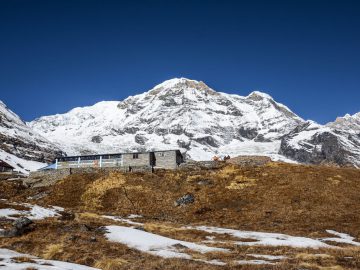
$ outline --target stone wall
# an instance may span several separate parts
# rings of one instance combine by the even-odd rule
[[[123,154],[123,166],[125,167],[129,166],[133,167],[138,166],[150,166],[150,153],[138,153],[138,158],[133,158],[134,153],[125,153],[127,154]]]
[[[177,168],[176,155],[176,151],[166,151],[162,152],[154,152],[156,160],[156,164],[155,166],[156,168],[175,169]]]
[[[193,170],[212,169],[217,169],[221,168],[225,166],[225,162],[221,161],[195,161],[189,160],[184,163],[180,164],[179,169],[182,170]]]
[[[79,168],[71,168],[52,170],[47,170],[41,171],[31,172],[28,178],[24,179],[23,182],[26,186],[32,187],[36,187],[49,186],[54,184],[58,181],[72,174],[95,173],[104,172],[102,173],[115,172],[129,172],[129,167],[122,166],[124,167],[117,167],[95,168],[91,167]],[[152,172],[152,166],[131,166],[131,172]]]
[[[43,186],[47,186],[51,185],[64,178],[70,175],[70,169],[59,169],[57,170],[45,170],[41,171],[31,172],[28,178],[24,179],[23,182],[26,186],[37,187]]]

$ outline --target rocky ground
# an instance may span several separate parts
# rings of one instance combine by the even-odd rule
[[[102,269],[287,269],[314,269],[331,270],[360,268],[360,209],[358,205],[360,197],[360,169],[317,166],[309,166],[272,162],[261,158],[255,162],[245,162],[241,159],[206,166],[196,163],[175,171],[158,170],[153,173],[100,173],[71,175],[52,186],[39,188],[26,188],[18,181],[1,181],[0,226],[0,265],[16,265],[20,269],[50,269],[57,264],[56,260]],[[22,229],[9,237],[5,234],[18,227]],[[62,265],[63,269],[78,269],[74,266]],[[11,250],[22,254],[9,256]],[[28,255],[37,256],[29,260]]]

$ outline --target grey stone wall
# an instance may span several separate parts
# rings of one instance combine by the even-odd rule
[[[57,170],[45,170],[41,171],[31,172],[28,178],[24,179],[23,182],[26,186],[36,187],[43,186],[47,186],[51,185],[64,178],[70,175],[70,169],[59,169]]]
[[[165,151],[163,152],[155,152],[156,163],[155,168],[162,168],[171,169],[175,169],[177,168],[176,151]]]
[[[138,166],[150,166],[150,153],[138,153],[138,158],[133,158],[133,153],[125,153],[127,154],[123,154],[123,165],[124,167],[129,166],[133,167]]]
[[[102,172],[106,173],[111,172],[129,172],[129,166],[124,166],[122,167],[117,167],[95,168],[91,167],[79,168],[71,168],[52,170],[48,170],[33,172],[30,173],[29,177],[24,179],[23,182],[26,186],[33,187],[38,187],[49,186],[54,184],[58,181],[72,174],[93,173],[97,173]],[[131,171],[134,172],[152,172],[152,166],[132,166]]]

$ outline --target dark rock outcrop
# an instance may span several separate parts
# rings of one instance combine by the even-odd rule
[[[333,130],[329,128],[324,128],[311,122],[306,123],[298,126],[291,132],[283,137],[282,139],[279,153],[287,157],[300,162],[314,164],[331,163],[343,166],[350,165],[354,165],[354,160],[358,160],[359,156],[356,155],[356,151],[352,151],[352,148],[356,149],[360,147],[360,140],[348,141],[348,135],[345,131]]]
[[[31,220],[25,217],[21,217],[21,218],[15,220],[12,225],[12,228],[6,230],[0,231],[0,237],[13,237],[20,236],[30,230],[29,226],[33,223]]]

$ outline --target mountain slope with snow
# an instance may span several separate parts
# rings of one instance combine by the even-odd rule
[[[360,112],[353,115],[350,115],[348,114],[343,117],[339,117],[333,122],[328,123],[326,126],[330,127],[334,129],[345,130],[351,133],[355,133],[360,134]]]
[[[305,121],[294,113],[287,107],[277,102],[270,96],[257,90],[246,96],[242,96],[217,92],[202,82],[183,78],[177,78],[163,82],[145,93],[129,97],[122,101],[104,101],[88,107],[76,108],[66,113],[42,117],[29,123],[32,128],[57,145],[69,155],[96,153],[175,149],[180,149],[188,158],[198,160],[207,160],[216,155],[265,155],[277,160],[317,163],[329,162],[344,165],[360,166],[359,142],[360,113],[353,116],[346,116],[324,126]]]
[[[323,126],[311,121],[309,121],[301,125],[300,125],[291,132],[283,137],[281,144],[279,153],[289,158],[305,163],[319,164],[320,163],[331,163],[344,166],[351,165],[360,167],[360,136],[352,130],[350,132],[346,129],[335,129],[330,126]]]
[[[20,171],[32,170],[41,166],[46,162],[50,162],[55,156],[62,154],[61,150],[52,143],[33,130],[24,122],[2,102],[0,100],[0,157]]]
[[[60,146],[67,154],[76,154],[148,150],[178,148],[187,153],[188,157],[194,159],[208,159],[217,154],[227,154],[234,155],[251,153],[273,155],[276,159],[281,137],[292,130],[304,121],[285,106],[274,101],[269,95],[256,91],[245,97],[217,92],[202,82],[181,78],[166,81],[156,86],[152,89],[142,94],[129,97],[123,101],[114,101],[100,102],[92,106],[73,109],[67,113],[42,117],[28,124],[46,138]]]

